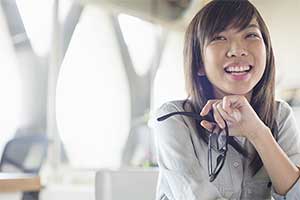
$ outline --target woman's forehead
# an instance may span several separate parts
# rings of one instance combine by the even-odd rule
[[[236,32],[241,32],[241,31],[253,28],[255,28],[259,30],[260,30],[260,27],[258,23],[256,18],[253,18],[246,27],[242,26],[244,27],[237,26],[239,25],[236,23],[232,23],[227,26],[224,31],[234,30],[232,31]],[[221,32],[223,32],[222,30]]]
[[[259,25],[256,19],[257,18],[253,18],[249,23],[250,24],[246,24],[248,25],[246,26],[241,27],[236,24],[231,24],[228,26],[227,27],[225,30],[231,29],[235,29],[240,31],[251,28],[255,28],[260,29]]]

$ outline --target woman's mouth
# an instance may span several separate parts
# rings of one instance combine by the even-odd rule
[[[224,68],[225,73],[228,74],[231,79],[236,80],[244,80],[248,79],[249,75],[250,76],[249,72],[251,71],[253,67],[252,65],[247,65],[249,66],[231,66]]]

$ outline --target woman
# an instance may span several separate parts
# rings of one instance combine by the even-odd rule
[[[300,137],[292,111],[288,104],[274,99],[275,73],[274,57],[269,34],[266,24],[257,10],[251,3],[245,0],[213,0],[201,9],[190,23],[186,32],[184,53],[186,88],[188,95],[187,100],[167,102],[157,111],[156,118],[170,114],[160,122],[156,121],[153,126],[155,134],[160,172],[157,191],[157,199],[183,200],[204,199],[271,199],[271,195],[276,199],[300,199],[299,167],[300,159]],[[189,115],[183,112],[194,113]]]

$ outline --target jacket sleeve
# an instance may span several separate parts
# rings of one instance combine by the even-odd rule
[[[293,114],[293,112],[290,106],[285,102],[280,102],[280,104],[278,110],[278,123],[278,143],[283,150],[287,155],[292,162],[299,168],[300,164],[300,134],[299,130],[297,126],[296,120]],[[284,196],[282,196],[276,193],[276,192],[273,187],[272,190],[272,196],[273,196],[275,200],[282,200],[284,199],[289,200],[300,199],[300,181],[298,177],[298,179]]]
[[[157,122],[156,118],[163,115],[171,112],[178,111],[175,105],[169,103],[162,106],[155,115],[155,119],[152,119],[152,126],[155,136],[157,152],[157,156],[160,174],[169,187],[164,192],[168,199],[183,200],[189,199],[189,200],[212,199],[216,199],[221,197],[216,187],[208,181],[208,174],[206,167],[201,166],[196,156],[189,129],[184,121],[182,116],[176,115],[169,118],[161,122]]]

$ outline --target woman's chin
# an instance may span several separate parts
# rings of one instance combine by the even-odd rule
[[[246,97],[251,97],[252,92],[252,88],[250,87],[245,87],[237,86],[239,87],[235,87],[217,88],[215,87],[214,89],[215,93],[215,97],[217,98],[221,98],[225,96],[232,95],[242,95]]]
[[[251,94],[252,90],[251,88],[235,88],[233,89],[229,89],[225,90],[224,95],[224,96],[229,95],[241,95],[245,96]]]

